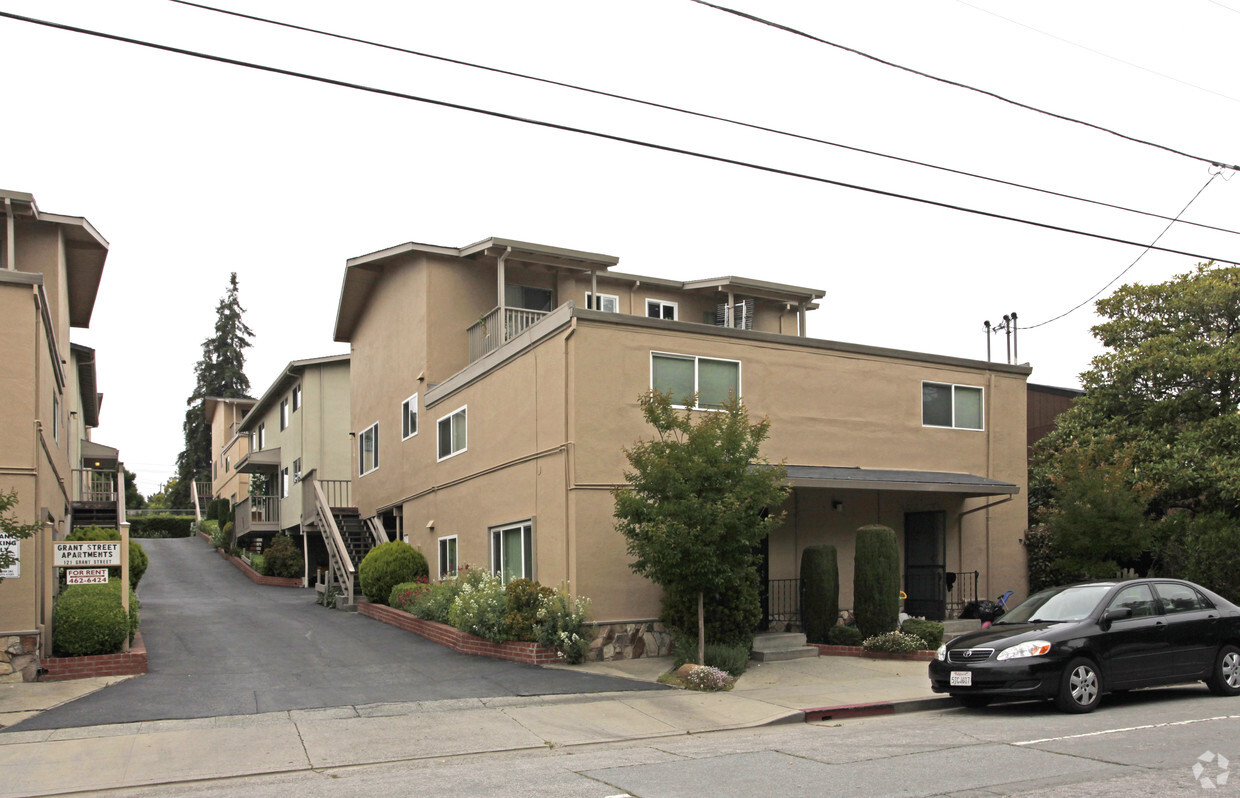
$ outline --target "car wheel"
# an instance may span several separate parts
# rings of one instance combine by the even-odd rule
[[[1210,676],[1205,682],[1213,695],[1226,696],[1240,695],[1240,648],[1234,645],[1228,644],[1222,646],[1217,656]]]
[[[957,694],[952,696],[959,704],[965,708],[972,709],[979,709],[988,706],[992,700],[991,696],[975,695],[961,695]]]
[[[1101,676],[1096,665],[1090,659],[1078,658],[1069,662],[1062,675],[1059,690],[1055,698],[1055,705],[1061,712],[1086,713],[1095,709],[1100,699],[1102,691]]]

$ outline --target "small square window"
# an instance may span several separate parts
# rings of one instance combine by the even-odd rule
[[[617,295],[599,294],[596,296],[590,292],[586,292],[586,305],[587,309],[597,310],[614,313],[618,312],[619,299]]]
[[[646,317],[667,320],[677,320],[677,303],[673,302],[653,299],[646,299]]]
[[[406,440],[414,436],[418,433],[418,395],[416,393],[403,402],[401,407],[402,429],[402,440]]]
[[[438,460],[443,460],[467,450],[467,407],[462,407],[450,414],[439,419],[437,423],[438,437]]]

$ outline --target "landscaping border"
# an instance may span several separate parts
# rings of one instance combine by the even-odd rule
[[[301,578],[292,578],[265,576],[260,574],[241,558],[228,554],[222,549],[217,549],[220,555],[229,561],[251,581],[257,584],[269,586],[303,588],[303,582]]]
[[[148,655],[139,630],[129,651],[115,654],[69,657],[52,657],[43,659],[39,666],[46,671],[39,675],[38,681],[63,681],[102,676],[139,675],[148,673]]]
[[[819,651],[819,656],[841,656],[864,657],[876,659],[915,661],[923,661],[928,662],[933,660],[936,652],[929,650],[922,650],[900,653],[867,651],[860,646],[846,646],[822,644],[809,644],[815,646]]]
[[[537,643],[523,642],[507,642],[497,644],[447,625],[418,618],[412,614],[386,606],[375,604],[359,598],[357,602],[357,610],[359,614],[413,633],[459,652],[536,665],[555,664],[562,661],[555,650]]]

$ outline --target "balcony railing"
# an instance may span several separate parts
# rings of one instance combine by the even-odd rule
[[[234,532],[237,539],[251,532],[260,531],[271,531],[280,529],[279,512],[279,498],[275,496],[248,496],[235,506],[234,513]]]
[[[531,310],[505,306],[502,326],[500,322],[500,308],[496,307],[468,328],[469,358],[471,363],[488,354],[519,335],[547,315],[546,311]]]
[[[92,503],[116,503],[118,495],[116,485],[117,473],[115,469],[108,470],[96,469],[73,469],[74,487],[74,501]]]

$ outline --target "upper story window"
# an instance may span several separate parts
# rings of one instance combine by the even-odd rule
[[[677,320],[677,303],[673,302],[653,299],[646,299],[646,317],[667,320]]]
[[[378,421],[358,435],[358,451],[359,475],[364,475],[378,468],[379,464]]]
[[[52,397],[53,404],[52,421],[52,433],[54,442],[59,443],[60,421],[60,401],[57,394],[53,392]]]
[[[511,284],[507,284],[505,288],[505,306],[547,312],[552,310],[553,295],[551,289]]]
[[[291,395],[292,411],[295,412],[301,407],[302,399],[302,390],[299,383],[292,388]]]
[[[415,436],[418,432],[418,394],[415,393],[403,402],[401,406],[402,430],[402,441]]]
[[[224,459],[224,470],[226,474],[230,472],[230,456],[226,455]]]
[[[289,409],[289,399],[281,399],[279,413],[280,417],[279,420],[280,430],[286,429],[288,425],[290,412]]]
[[[438,441],[438,460],[444,460],[466,450],[467,446],[467,406],[464,406],[441,418],[437,421]]]
[[[256,451],[262,450],[265,445],[265,422],[260,422],[252,435],[252,448]]]
[[[719,409],[729,397],[739,398],[741,394],[740,362],[676,354],[651,352],[651,390],[661,393],[671,393],[674,405],[699,409]],[[697,403],[693,406],[692,399],[697,394]]]
[[[281,470],[279,475],[280,483],[280,498],[287,498],[289,495],[289,469],[286,467]]]
[[[619,300],[617,295],[599,294],[596,296],[590,292],[586,292],[586,305],[587,309],[597,310],[614,313],[618,312]]]
[[[979,387],[922,381],[923,426],[979,430],[983,430],[983,389]]]
[[[301,458],[298,458],[293,461],[292,468],[292,479],[294,484],[300,482],[301,478]]]

